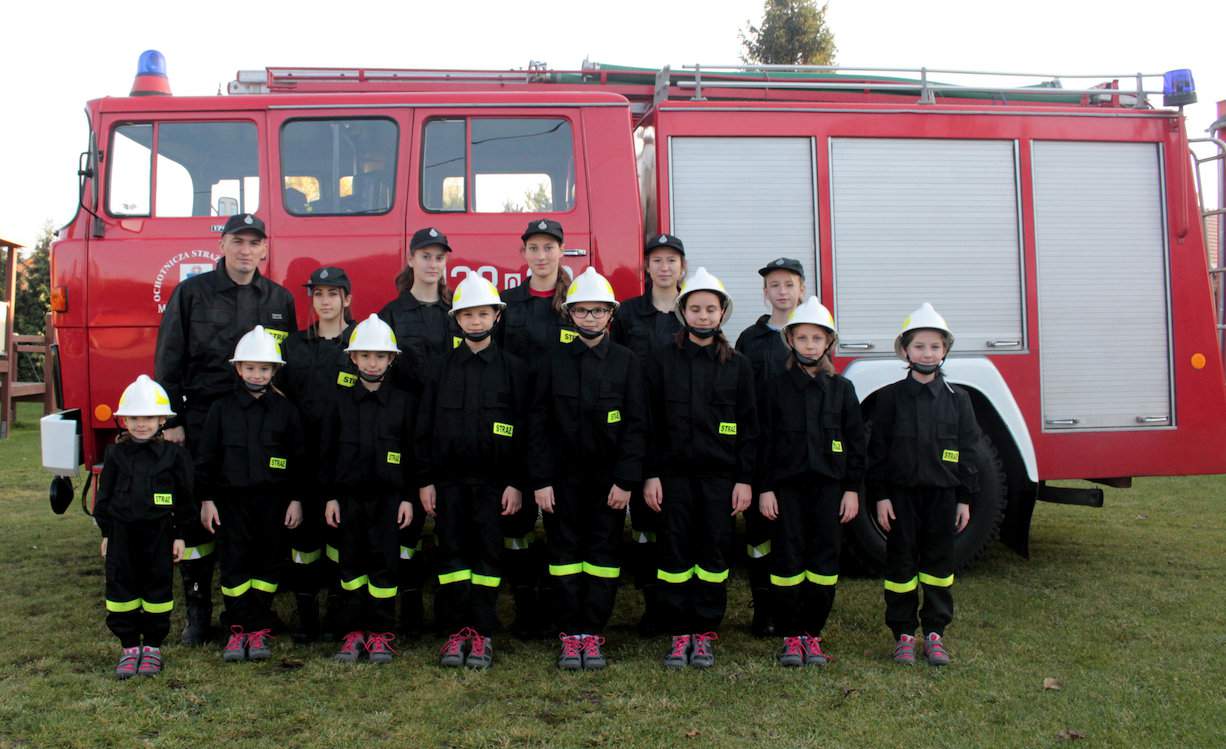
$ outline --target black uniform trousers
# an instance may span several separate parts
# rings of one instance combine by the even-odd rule
[[[298,527],[286,532],[289,546],[290,564],[287,582],[291,590],[297,595],[315,595],[324,583],[323,572],[324,550],[323,546],[324,532],[323,510],[315,501],[303,500],[302,521]]]
[[[421,590],[425,581],[425,567],[422,555],[422,540],[426,514],[417,498],[412,498],[411,502],[413,509],[413,519],[406,529],[398,529],[398,585],[403,590]]]
[[[734,524],[731,500],[734,481],[729,477],[699,476],[663,476],[662,481],[663,498],[661,523],[658,539],[658,572],[661,624],[672,636],[717,630],[726,612],[728,567]]]
[[[275,623],[272,602],[286,572],[288,544],[284,521],[287,505],[284,499],[245,495],[217,500],[220,526],[216,530],[220,571],[220,582],[224,603],[223,624],[229,626],[238,625],[249,631],[271,628]]]
[[[620,574],[619,545],[625,521],[625,510],[614,510],[606,504],[612,481],[596,477],[566,477],[554,483],[555,505],[553,513],[543,513],[548,552],[548,571],[553,583],[554,617],[560,631],[575,634],[591,634],[600,632],[606,627],[612,612]]]
[[[437,485],[435,530],[438,541],[438,585],[436,592],[435,614],[437,622],[449,632],[470,626],[488,637],[498,626],[496,606],[501,578],[504,545],[501,512],[501,498],[505,485],[487,481],[464,483],[441,483]]]
[[[634,556],[630,561],[637,586],[643,588],[651,586],[655,583],[657,566],[656,553],[656,544],[659,531],[660,515],[649,508],[643,498],[641,488],[636,488],[632,491],[629,506],[631,533],[631,552]]]
[[[398,591],[399,537],[397,516],[401,498],[394,494],[374,492],[357,497],[349,497],[341,501],[340,520],[337,536],[337,548],[341,609],[337,621],[340,632],[362,631],[391,632],[395,627],[395,604]]]
[[[890,497],[896,518],[887,537],[887,553],[884,597],[886,606],[886,622],[896,639],[902,634],[914,634],[917,623],[922,624],[924,632],[941,634],[953,618],[953,549],[955,534],[956,490],[951,488],[911,487],[894,487]],[[919,587],[923,589],[923,606],[919,609]]]
[[[169,631],[171,612],[173,608],[173,522],[170,516],[157,519],[113,523],[107,545],[105,572],[106,624],[113,634],[120,639],[122,647],[129,648],[141,645],[160,647]]]
[[[216,539],[197,519],[183,531],[186,546],[181,566],[184,576],[191,577],[192,565],[206,569],[208,576],[212,575]],[[194,458],[199,448],[203,433],[205,421],[213,401],[189,404],[185,409],[182,421],[186,437],[185,445]]]
[[[536,534],[536,527],[540,512],[529,492],[525,492],[523,504],[515,514],[501,518],[504,550],[503,565],[506,571],[510,585],[514,588],[535,588],[540,581],[541,561]]]
[[[839,572],[841,529],[839,510],[843,489],[839,481],[809,474],[798,480],[785,482],[775,489],[780,513],[772,527],[769,580],[772,591],[776,629],[784,636],[807,634],[818,636],[824,628],[834,601]]]

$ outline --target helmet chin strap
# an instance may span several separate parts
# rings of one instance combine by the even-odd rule
[[[602,329],[597,331],[589,331],[580,326],[576,325],[576,329],[580,336],[588,340],[598,339],[605,334],[606,330]]]
[[[832,346],[828,345],[817,358],[813,358],[805,356],[799,353],[799,351],[793,348],[792,352],[797,362],[803,366],[809,367],[818,365],[826,356]]]
[[[464,338],[470,341],[479,342],[491,336],[493,332],[493,327],[491,326],[490,328],[479,333],[474,333],[462,332]]]
[[[268,388],[268,384],[255,384],[243,380],[243,384],[247,391],[256,394],[265,392]]]
[[[908,358],[909,368],[921,374],[932,374],[938,371],[943,364],[944,360],[936,364],[924,364],[913,362]]]
[[[703,328],[692,326],[688,324],[685,326],[688,333],[700,339],[708,339],[713,337],[721,330],[718,326],[707,328]]]
[[[378,383],[384,381],[386,374],[386,369],[384,373],[377,375],[370,375],[360,370],[359,370],[358,374],[363,381],[371,383]]]

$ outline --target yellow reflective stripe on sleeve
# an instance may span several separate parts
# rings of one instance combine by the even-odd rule
[[[905,593],[913,591],[918,587],[918,578],[914,577],[909,580],[904,582],[895,582],[887,579],[883,581],[885,590],[896,593]]]
[[[669,583],[679,584],[687,582],[692,579],[694,572],[694,567],[680,572],[669,572],[662,569],[657,569],[657,579]]]
[[[463,569],[445,573],[438,574],[438,581],[440,585],[466,581],[471,580],[472,576],[471,570]]]
[[[291,549],[291,558],[293,563],[307,565],[318,561],[321,557],[321,550],[317,549],[309,551],[305,551],[297,549]]]
[[[775,586],[782,587],[791,587],[796,586],[804,581],[805,574],[803,572],[790,576],[779,576],[772,574],[769,577],[770,583]]]
[[[574,563],[554,565],[556,564],[549,564],[548,571],[551,576],[566,576],[578,574],[582,572],[584,567],[583,563],[578,562]]]
[[[837,584],[839,575],[826,575],[810,571],[805,571],[805,578],[810,582],[818,585],[833,586]]]
[[[620,422],[622,419],[621,415],[620,410],[615,409],[611,410],[607,414],[607,423],[612,424]]]
[[[141,607],[144,612],[152,614],[160,614],[172,612],[174,605],[173,600],[160,603],[147,601],[142,601]]]
[[[343,589],[347,591],[352,591],[357,590],[369,584],[369,576],[364,575],[348,581],[342,580],[340,584]]]
[[[959,451],[953,450],[943,450],[942,455],[942,460],[946,462],[959,463]]]
[[[136,610],[140,608],[143,602],[142,599],[137,598],[129,601],[113,601],[109,599],[105,600],[106,609],[110,612],[122,613]]]
[[[233,587],[220,586],[223,595],[231,597],[239,597],[249,591],[252,586],[252,580],[248,580],[238,585]]]
[[[534,535],[530,534],[522,537],[504,537],[504,548],[510,550],[527,550],[530,546]]]
[[[492,588],[496,588],[500,585],[501,581],[500,577],[482,575],[474,572],[471,576],[471,581],[473,585],[478,585]]]
[[[955,581],[953,573],[945,577],[938,577],[922,572],[918,573],[918,580],[921,584],[937,587],[951,587]]]
[[[513,425],[500,422],[493,422],[492,433],[498,436],[511,437],[513,436],[513,431],[514,427]]]
[[[596,565],[585,561],[582,565],[584,573],[596,577],[607,579],[617,579],[620,575],[620,567],[612,567]]]
[[[339,563],[339,552],[337,548],[331,545],[325,545],[325,556],[334,563]]]
[[[718,434],[725,435],[735,436],[737,433],[737,424],[730,422],[720,422],[718,426]]]
[[[255,589],[259,591],[271,594],[275,594],[279,587],[278,583],[271,582],[258,579],[251,579],[251,586]]]
[[[694,570],[695,574],[701,581],[711,583],[722,583],[727,580],[729,573],[727,569],[720,571],[709,571],[695,565]]]
[[[564,344],[568,344],[574,341],[578,336],[578,332],[569,330],[563,329],[560,332],[560,342]]]
[[[771,540],[755,546],[748,543],[746,547],[748,557],[752,559],[757,559],[767,557],[771,552]]]
[[[191,560],[200,559],[213,554],[215,547],[215,542],[209,542],[195,547],[187,547],[184,549],[183,560]]]
[[[357,383],[358,378],[356,375],[342,371],[338,373],[337,382],[339,386],[351,388]]]
[[[383,599],[392,598],[396,596],[398,592],[398,587],[380,587],[368,582],[367,589],[371,597],[379,599]]]

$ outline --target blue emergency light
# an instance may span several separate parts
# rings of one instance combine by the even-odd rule
[[[1176,69],[1164,73],[1163,105],[1167,107],[1188,105],[1198,102],[1192,74],[1189,69]]]
[[[163,54],[156,50],[147,50],[141,54],[138,63],[138,68],[137,75],[153,75],[166,76],[166,62]]]
[[[164,56],[158,50],[147,50],[140,55],[137,73],[130,94],[132,96],[157,95],[170,95],[171,91],[166,71],[166,62]]]

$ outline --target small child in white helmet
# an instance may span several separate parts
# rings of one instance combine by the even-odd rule
[[[101,555],[105,559],[107,624],[124,648],[114,671],[120,680],[136,675],[155,676],[163,669],[161,646],[169,630],[172,607],[173,563],[180,561],[185,549],[184,532],[196,517],[191,458],[183,446],[163,440],[160,429],[173,414],[166,390],[143,373],[123,391],[116,414],[125,430],[105,455],[94,514],[95,520],[102,534]]]
[[[278,341],[259,324],[238,341],[231,363],[237,372],[234,390],[213,403],[206,418],[196,462],[201,501],[201,521],[206,531],[216,534],[224,608],[222,620],[232,631],[223,650],[223,661],[265,660],[271,657],[268,640],[277,622],[271,604],[287,571],[290,539],[285,531],[301,524],[305,466],[301,423],[297,408],[271,384],[283,361]]]
[[[931,665],[947,665],[950,659],[943,642],[944,629],[953,618],[954,538],[969,524],[971,503],[978,492],[977,451],[981,436],[968,392],[945,381],[941,368],[955,340],[947,321],[926,302],[906,319],[895,341],[895,353],[909,364],[907,377],[878,391],[873,405],[866,480],[869,494],[876,498],[876,519],[888,539],[884,587],[885,617],[895,639],[894,661],[905,664],[915,663],[916,625],[923,625],[923,655]]]

